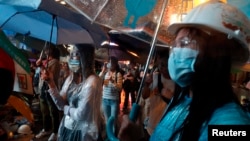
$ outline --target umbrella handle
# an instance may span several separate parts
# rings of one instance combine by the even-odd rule
[[[111,141],[119,141],[119,140],[115,135],[113,131],[114,127],[113,129],[114,125],[115,118],[116,117],[112,116],[110,118],[109,116],[108,122],[106,127],[108,139]]]
[[[106,127],[108,139],[111,141],[119,141],[119,140],[115,135],[113,131],[114,123],[115,119],[114,116],[111,116],[109,119]],[[132,108],[129,115],[129,119],[134,122],[135,122],[138,114],[138,112],[140,108],[139,104],[135,103],[133,103]]]
[[[133,103],[132,108],[129,115],[129,119],[134,122],[136,121],[139,111],[140,107],[139,104],[135,103]]]

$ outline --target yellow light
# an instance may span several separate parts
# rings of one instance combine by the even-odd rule
[[[127,50],[128,53],[136,57],[140,57],[134,52],[130,51]]]
[[[210,1],[208,0],[193,0],[193,5],[194,7],[205,2]],[[225,3],[227,3],[227,0],[220,0],[221,1]],[[219,0],[218,0],[218,1],[219,1]]]

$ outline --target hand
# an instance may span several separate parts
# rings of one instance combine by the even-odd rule
[[[173,92],[168,88],[162,88],[161,93],[162,96],[168,99],[171,99],[173,95]]]
[[[46,81],[47,80],[49,79],[49,73],[46,69],[42,69],[41,72],[41,76],[40,74],[41,79]]]
[[[106,72],[107,68],[107,63],[104,63],[103,67],[102,68],[102,72]]]
[[[42,62],[41,58],[40,58],[36,61],[36,65],[39,66],[40,66],[40,65]]]
[[[142,125],[139,124],[139,122],[135,123],[130,120],[128,116],[129,115],[124,115],[123,118],[121,126],[118,134],[118,139],[119,137],[120,141],[135,141],[141,139],[143,136],[143,129]]]
[[[64,108],[64,115],[70,115],[70,107],[67,105],[65,105]]]
[[[249,80],[245,87],[248,89],[250,89],[250,82]]]
[[[111,83],[114,83],[114,81],[111,76],[109,80]]]
[[[53,79],[54,81],[53,74],[52,73],[45,69],[44,68],[41,72],[41,76],[40,76],[42,80],[46,81],[49,85],[50,87],[54,87],[54,84],[55,86]]]

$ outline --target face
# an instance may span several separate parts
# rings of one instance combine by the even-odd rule
[[[172,80],[174,80],[179,86],[184,87],[185,87],[191,84],[192,78],[193,75],[195,71],[194,66],[198,52],[199,48],[198,50],[197,42],[195,37],[196,33],[197,30],[185,28],[182,28],[178,33],[174,42],[168,61],[168,66],[169,74]]]
[[[79,72],[80,68],[80,54],[77,49],[76,49],[72,51],[70,55],[70,59],[69,59],[68,63],[70,70],[76,73],[77,72]]]
[[[194,36],[195,36],[195,31],[188,28],[184,28],[180,30],[177,35],[174,41],[173,47],[188,48],[195,49],[193,50],[198,50],[197,42]]]
[[[116,61],[111,59],[109,62],[110,67],[109,67],[111,71],[115,71],[117,66],[117,62]]]

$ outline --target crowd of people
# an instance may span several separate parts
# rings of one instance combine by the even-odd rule
[[[248,50],[250,34],[250,23],[240,11],[224,3],[216,1],[210,1],[194,8],[181,23],[169,25],[167,31],[175,36],[172,47],[164,51],[157,52],[154,58],[153,67],[148,68],[147,74],[141,74],[141,68],[133,61],[125,68],[120,68],[119,61],[116,57],[111,56],[108,61],[103,64],[101,71],[97,73],[95,66],[94,46],[89,44],[76,44],[70,53],[68,62],[64,62],[60,67],[58,52],[52,48],[45,51],[47,62],[42,65],[40,59],[36,63],[37,67],[34,74],[34,91],[39,97],[43,120],[43,130],[34,137],[39,138],[50,134],[49,140],[55,140],[64,141],[68,140],[81,141],[98,141],[109,140],[106,134],[106,127],[110,117],[115,117],[115,123],[113,126],[113,131],[121,141],[145,141],[149,140],[154,141],[162,140],[167,141],[175,140],[182,141],[208,141],[208,125],[250,125],[250,116],[249,109],[243,108],[233,90],[230,75],[231,68],[235,65],[243,64],[247,61],[249,54]],[[129,97],[132,103],[136,102],[137,94],[143,75],[146,76],[143,84],[141,96],[139,100],[140,110],[136,122],[132,122],[127,114],[129,110]],[[121,104],[124,114],[120,126],[117,126],[117,122]],[[124,102],[121,103],[121,95],[124,91]],[[235,32],[236,26],[240,33]],[[215,13],[209,16],[206,13]],[[50,118],[52,124],[48,124]],[[206,20],[202,17],[207,15]],[[228,25],[235,26],[233,29]],[[59,116],[61,112],[63,116]]]

